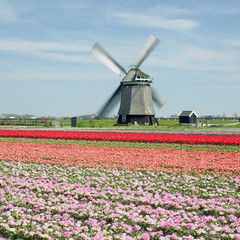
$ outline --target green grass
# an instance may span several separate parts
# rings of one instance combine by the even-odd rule
[[[221,124],[219,125],[234,123],[238,123],[239,121],[240,120],[225,119],[202,119],[204,120],[198,119],[197,122],[208,122],[210,124]]]
[[[16,138],[0,138],[0,142],[13,142],[32,143],[36,143],[41,144],[39,143],[49,144],[70,145],[91,146],[95,146],[116,147],[137,148],[164,149],[170,149],[179,150],[186,149],[184,150],[203,151],[208,151],[215,152],[219,151],[228,152],[236,152],[236,153],[240,152],[240,150],[239,146],[227,145],[212,145],[196,144],[192,145],[188,144],[172,143],[147,143],[125,142],[118,142],[102,141],[98,141],[76,140],[64,140],[42,139],[38,139]]]
[[[150,130],[148,129],[155,130],[161,130],[161,128],[170,129],[168,128],[173,128],[174,131],[176,128],[181,129],[187,129],[192,128],[196,129],[196,127],[194,126],[180,125],[178,119],[160,119],[158,120],[159,124],[159,126],[142,126],[138,125],[134,126],[133,125],[125,126],[116,126],[117,120],[118,119],[96,119],[92,120],[77,120],[77,127],[84,128],[107,128],[120,129],[118,130],[125,129],[133,129]],[[238,120],[224,119],[198,119],[197,122],[200,123],[204,123],[220,125],[222,125],[218,127],[223,127],[221,126],[225,124],[236,123],[240,122]],[[67,126],[71,126],[71,120],[61,120],[61,119],[57,121],[59,121],[62,127]],[[238,128],[240,127],[240,123],[239,125],[228,126]]]
[[[87,120],[83,120],[77,119],[77,128],[71,128],[71,119],[60,119],[56,121],[60,122],[60,129],[64,128],[79,129],[89,129],[96,130],[94,129],[114,130],[123,131],[121,130],[134,131],[191,131],[230,131],[228,132],[240,131],[240,124],[234,125],[226,125],[224,124],[239,123],[239,120],[219,119],[207,119],[203,120],[198,118],[197,122],[206,124],[206,121],[210,126],[200,126],[196,127],[194,124],[193,126],[187,125],[183,125],[179,124],[179,119],[159,119],[159,126],[144,126],[140,125],[118,126],[116,124],[118,119],[101,119]],[[46,128],[46,126],[37,126],[35,127],[23,127],[29,129],[40,128]],[[22,127],[10,126],[0,126],[0,128],[22,128]],[[211,127],[210,124],[215,124]],[[56,129],[58,128],[53,128]]]

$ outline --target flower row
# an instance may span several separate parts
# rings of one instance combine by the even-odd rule
[[[137,170],[152,171],[159,171],[180,173],[195,172],[210,172],[214,174],[221,174],[234,175],[240,173],[240,153],[216,151],[218,152],[198,151],[184,150],[162,149],[146,149],[118,147],[81,146],[77,145],[66,145],[29,143],[11,142],[2,142],[0,145],[0,160],[21,161],[56,164],[69,165],[76,165],[85,167],[108,168],[139,171]]]
[[[16,130],[12,131],[8,130],[0,130],[0,137],[16,137],[35,138],[58,139],[74,139],[93,140],[116,141],[146,142],[160,142],[177,143],[200,144],[231,144],[240,145],[240,136],[217,136],[195,135],[189,135],[181,134],[183,135],[165,134],[141,134],[119,133],[110,133],[88,132],[74,132],[52,131],[22,131]]]
[[[11,161],[0,161],[1,176],[0,185],[0,227],[7,237],[30,239],[90,239],[94,240],[101,239],[125,239],[129,240],[138,239],[225,239],[240,239],[240,200],[237,192],[240,186],[239,178],[227,177],[216,178],[209,176],[194,176],[146,172],[136,172],[106,169],[85,168],[74,166],[63,166],[57,165],[28,163]]]
[[[209,135],[218,136],[240,136],[240,132],[213,132],[211,131],[207,132],[197,131],[199,132],[189,131],[169,131],[149,131],[148,129],[144,131],[134,130],[110,130],[102,129],[104,130],[94,129],[65,129],[61,128],[56,130],[50,130],[52,131],[71,132],[85,132],[89,133],[93,132],[102,133],[117,133],[136,134],[158,134],[163,135],[167,134],[174,135],[202,135],[211,136]],[[44,128],[40,129],[28,129],[28,131],[49,131],[49,129],[45,129]],[[5,127],[5,130],[15,131],[15,129],[6,129]],[[18,129],[18,131],[25,131],[25,129]]]

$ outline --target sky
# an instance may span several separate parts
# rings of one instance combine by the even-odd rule
[[[75,116],[96,113],[115,90],[122,78],[112,72],[90,54],[91,47],[97,42],[123,67],[127,70],[131,69],[131,65],[151,33],[159,39],[160,43],[142,64],[140,69],[151,76],[153,80],[152,87],[167,99],[162,109],[155,108],[157,117],[165,117],[178,114],[183,110],[194,110],[198,116],[217,115],[230,117],[236,113],[240,113],[240,0],[203,0],[199,1],[185,0],[90,0],[86,1],[80,0],[0,0],[0,113],[31,114],[38,116]],[[119,106],[116,106],[111,115],[117,115]]]

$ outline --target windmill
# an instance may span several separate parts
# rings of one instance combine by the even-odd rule
[[[143,72],[139,69],[140,66],[150,53],[156,46],[159,42],[158,38],[152,35],[148,39],[143,48],[135,60],[131,65],[131,68],[128,72],[118,63],[97,43],[96,43],[91,50],[92,55],[95,57],[107,67],[118,75],[125,74],[118,87],[115,91],[107,101],[98,112],[98,117],[103,118],[107,116],[110,111],[114,108],[116,104],[120,101],[120,107],[118,113],[118,124],[130,124],[128,123],[137,124],[141,124],[158,125],[158,122],[155,116],[155,113],[153,105],[153,100],[160,109],[163,105],[166,100],[159,95],[158,95],[156,91],[151,88],[152,78],[147,74]]]

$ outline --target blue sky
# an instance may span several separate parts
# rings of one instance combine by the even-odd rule
[[[76,0],[43,0],[39,1],[31,0],[0,0],[0,113],[33,114],[40,116],[73,116],[91,113],[95,113],[118,86],[121,78],[112,72],[88,53],[96,42],[100,43],[127,71],[151,33],[159,38],[161,42],[141,66],[141,70],[153,78],[153,87],[167,99],[165,105],[160,109],[155,108],[157,116],[169,116],[173,114],[178,114],[183,110],[194,110],[199,116],[206,115],[221,115],[232,116],[235,112],[240,113],[240,0],[203,0],[199,1],[185,0],[100,0],[90,0],[86,1]],[[112,113],[117,114],[118,107]]]

